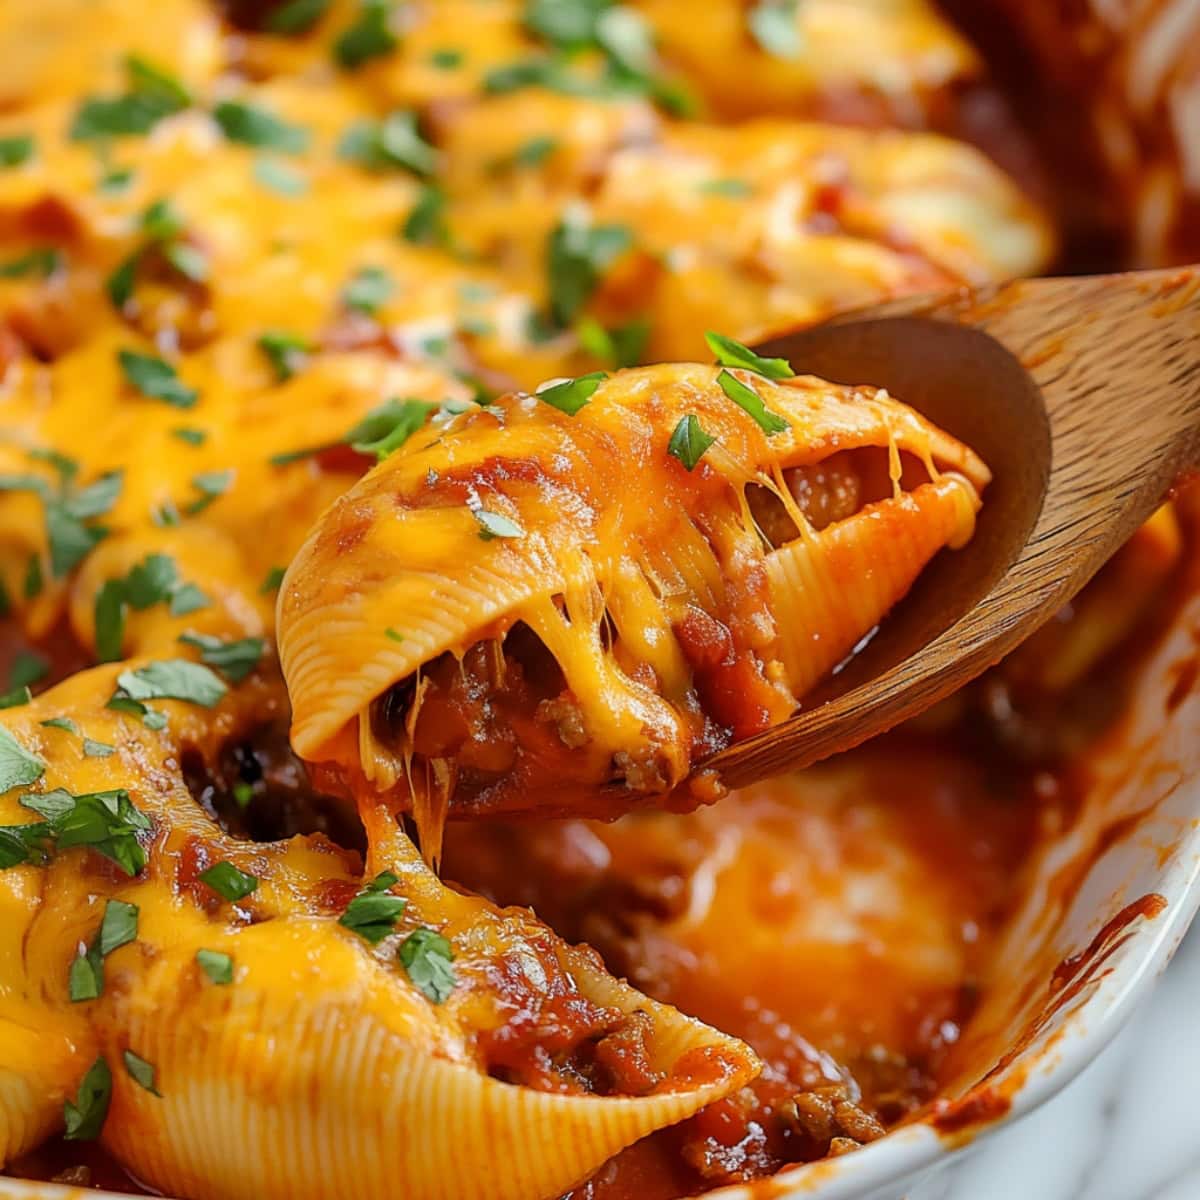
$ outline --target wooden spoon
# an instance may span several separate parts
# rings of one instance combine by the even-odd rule
[[[1027,280],[939,297],[894,302],[763,343],[760,354],[788,358],[795,370],[843,383],[882,385],[977,450],[994,471],[974,540],[961,553],[941,553],[863,651],[794,717],[699,764],[731,788],[802,766],[859,743],[924,710],[998,661],[1077,593],[1125,539],[1154,511],[1183,473],[1200,466],[1200,267],[1104,276]]]

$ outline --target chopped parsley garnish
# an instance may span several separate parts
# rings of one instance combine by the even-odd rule
[[[83,752],[86,757],[107,757],[111,755],[115,752],[115,747],[109,744],[97,741],[86,736],[83,740]]]
[[[23,583],[23,593],[26,599],[32,599],[42,592],[44,583],[41,560],[39,555],[35,552],[29,558]]]
[[[324,452],[339,446],[348,445],[357,453],[372,454],[381,460],[400,447],[418,430],[424,426],[429,414],[437,405],[414,399],[392,399],[369,412],[337,441],[273,455],[269,461],[276,466],[283,466]]]
[[[394,284],[389,274],[381,268],[368,266],[360,269],[342,291],[342,299],[347,308],[369,315],[374,315],[391,295],[394,289]]]
[[[288,123],[267,110],[238,101],[223,101],[214,108],[213,115],[223,134],[229,140],[256,147],[275,150],[287,154],[301,154],[308,148],[310,137],[307,129]]]
[[[277,381],[282,382],[288,380],[300,370],[312,348],[310,341],[301,335],[279,330],[271,330],[261,334],[256,343],[271,365]]]
[[[96,651],[99,661],[117,661],[121,656],[127,607],[142,611],[160,603],[168,603],[171,616],[186,615],[206,606],[210,600],[193,584],[186,584],[179,580],[175,561],[161,552],[150,555],[134,566],[124,578],[107,580],[97,592],[94,609]]]
[[[379,122],[365,121],[357,122],[346,131],[338,146],[339,156],[375,171],[400,168],[421,176],[428,176],[435,170],[437,163],[437,151],[420,135],[415,114],[409,111],[395,111]]]
[[[231,791],[233,798],[239,809],[244,811],[250,804],[254,796],[254,788],[252,784],[242,779],[233,784]]]
[[[718,376],[717,381],[727,396],[752,417],[757,424],[770,436],[789,429],[787,421],[767,408],[761,398],[753,389],[732,375],[725,369]]]
[[[0,694],[0,709],[16,707],[29,703],[32,699],[32,693],[27,684]]]
[[[717,439],[703,430],[695,414],[688,414],[681,418],[672,434],[668,444],[668,453],[680,461],[689,472],[693,470],[706,451]]]
[[[191,446],[201,446],[206,440],[208,435],[205,430],[181,426],[170,429],[170,435]]]
[[[52,728],[57,728],[74,734],[78,734],[78,729],[74,722],[69,718],[63,717],[56,717],[41,721],[40,723],[43,727]]]
[[[186,409],[194,407],[199,394],[180,380],[174,367],[163,359],[122,348],[118,352],[118,361],[128,384],[145,397],[160,400],[177,408]]]
[[[353,898],[338,922],[359,935],[372,944],[376,944],[392,932],[397,920],[406,907],[406,899],[388,894],[388,890],[399,880],[393,872],[384,872],[379,875]]]
[[[265,648],[265,640],[258,637],[229,640],[203,634],[185,633],[177,640],[200,650],[202,662],[215,668],[231,682],[238,683],[252,672],[261,658]]]
[[[389,626],[384,631],[386,637],[391,640],[398,643],[402,643],[404,639],[403,635],[394,628]]]
[[[217,704],[227,692],[227,687],[217,675],[206,666],[186,659],[158,661],[121,672],[117,677],[118,695],[138,702],[156,699],[174,699],[210,708]]]
[[[761,0],[746,15],[747,24],[754,39],[765,52],[777,58],[792,60],[799,58],[802,49],[800,33],[797,23],[797,0]]]
[[[17,135],[0,138],[0,168],[9,168],[20,165],[27,161],[33,156],[35,148],[34,138],[30,135]]]
[[[108,277],[105,286],[111,302],[118,311],[122,311],[132,298],[140,267],[149,250],[158,249],[166,263],[186,279],[196,283],[204,282],[208,278],[209,266],[204,254],[193,244],[185,240],[185,223],[181,216],[165,198],[150,204],[140,217],[139,226],[146,240],[121,261]]]
[[[257,183],[280,195],[291,197],[303,195],[308,190],[309,182],[304,175],[273,158],[260,157],[255,160],[252,169],[253,177]]]
[[[729,368],[739,368],[756,373],[773,380],[780,380],[793,377],[795,373],[788,362],[781,358],[763,358],[741,343],[709,330],[705,335],[705,340],[714,354],[719,365]]]
[[[551,315],[559,327],[567,327],[572,323],[597,287],[604,272],[617,257],[629,249],[632,244],[631,231],[623,225],[603,225],[593,226],[569,218],[556,226],[549,236],[547,255]]]
[[[388,54],[398,46],[398,40],[389,27],[390,5],[389,0],[363,0],[359,15],[355,23],[344,30],[335,41],[333,51],[336,60],[343,68],[354,69],[371,60]]]
[[[97,185],[99,191],[104,194],[109,195],[119,194],[127,189],[132,183],[135,173],[132,167],[107,169]]]
[[[9,670],[8,684],[10,688],[19,688],[34,684],[46,676],[49,669],[49,663],[45,658],[31,651],[23,650],[16,655]]]
[[[443,1003],[451,994],[456,984],[451,943],[444,936],[427,927],[421,927],[414,930],[400,946],[399,957],[413,984],[430,1000],[436,1004]]]
[[[286,574],[286,568],[281,566],[274,566],[269,569],[259,589],[260,594],[266,594],[279,589]]]
[[[97,1058],[81,1081],[74,1102],[68,1100],[64,1102],[64,1139],[69,1140],[94,1140],[99,1136],[107,1116],[111,1100],[112,1086],[111,1071],[102,1055]]]
[[[697,188],[703,194],[723,196],[733,198],[742,198],[752,194],[752,188],[746,181],[735,178],[719,178],[703,182]]]
[[[68,990],[70,1001],[77,1003],[96,999],[102,994],[104,985],[104,959],[116,949],[136,939],[139,911],[138,906],[110,898],[106,903],[100,926],[96,935],[88,947],[80,952],[72,962],[68,978]]]
[[[16,787],[30,786],[43,776],[46,764],[40,757],[24,748],[5,727],[0,726],[0,793],[5,793]]]
[[[47,278],[52,275],[60,268],[62,261],[60,252],[54,248],[43,247],[34,249],[18,257],[0,265],[0,278],[18,278],[37,273]]]
[[[219,861],[198,874],[198,878],[225,900],[235,902],[249,896],[257,889],[259,882],[257,877],[243,872],[227,861]]]
[[[118,471],[107,473],[85,487],[76,487],[74,480],[79,466],[75,462],[53,452],[32,451],[29,456],[49,462],[59,473],[59,486],[54,490],[42,477],[34,475],[0,475],[0,490],[33,491],[42,501],[52,573],[55,578],[62,578],[72,570],[108,532],[104,527],[87,526],[86,521],[109,511],[115,503],[122,485],[122,473]],[[24,587],[26,597],[31,598],[39,593],[43,585],[41,561],[35,554],[29,561]]]
[[[587,404],[600,385],[607,377],[606,372],[598,371],[560,382],[539,390],[535,394],[539,400],[573,417]]]
[[[479,536],[481,540],[488,541],[498,538],[519,538],[524,536],[524,530],[516,523],[502,514],[495,513],[485,509],[476,507],[471,509],[472,514],[480,526]]]
[[[188,107],[192,103],[190,93],[172,76],[142,57],[128,56],[125,61],[127,92],[114,97],[93,97],[85,99],[77,110],[69,132],[71,140],[105,140],[121,136],[139,136],[148,134],[159,121]]]
[[[155,1067],[131,1050],[127,1049],[123,1051],[123,1061],[127,1074],[142,1088],[153,1095],[161,1098],[161,1094],[156,1087],[155,1078]]]
[[[124,789],[74,795],[60,788],[44,793],[27,793],[19,799],[22,806],[43,816],[46,822],[42,836],[61,850],[79,846],[89,847],[115,863],[130,877],[137,875],[145,866],[145,853],[137,837],[151,828],[149,819],[135,807]]]
[[[196,515],[206,509],[218,498],[228,492],[234,481],[236,473],[233,468],[199,473],[192,477],[191,484],[202,495],[187,505],[185,512],[190,516]]]
[[[400,234],[410,243],[422,245],[443,245],[449,241],[449,232],[444,219],[446,200],[444,193],[436,186],[430,185],[423,188],[416,202],[400,227]]]
[[[284,35],[293,35],[303,33],[312,27],[328,8],[329,0],[289,0],[289,2],[271,12],[265,23],[268,31]]]
[[[432,65],[441,70],[454,70],[461,66],[464,60],[464,55],[462,51],[454,48],[443,48],[435,51],[431,54],[429,60]]]
[[[215,985],[224,986],[232,984],[233,980],[233,960],[231,956],[223,952],[201,949],[196,952],[196,961],[210,981]]]
[[[650,322],[645,319],[636,319],[624,325],[606,329],[591,317],[584,316],[576,324],[576,333],[581,345],[595,356],[619,368],[637,365],[643,355],[651,330]]]

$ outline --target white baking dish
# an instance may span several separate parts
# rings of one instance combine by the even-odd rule
[[[853,1154],[793,1169],[768,1181],[707,1193],[708,1200],[898,1200],[920,1178],[935,1172],[990,1131],[1035,1109],[1072,1079],[1113,1038],[1171,958],[1200,902],[1200,682],[1194,675],[1200,648],[1200,598],[1197,594],[1179,614],[1170,631],[1141,667],[1123,721],[1092,760],[1077,822],[1046,842],[1029,870],[1024,897],[998,946],[983,1005],[963,1032],[957,1080],[946,1089],[942,1112],[904,1127]],[[58,1200],[106,1195],[67,1187],[0,1179],[0,1198]],[[1060,963],[1080,954],[1085,956],[1066,986],[1052,987]],[[1101,933],[1118,913],[1157,908],[1157,915],[1136,915]]]

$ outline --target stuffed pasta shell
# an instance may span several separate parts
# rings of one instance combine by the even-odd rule
[[[214,673],[194,662],[142,659],[82,672],[0,719],[0,1161],[0,1168],[65,1124],[67,1138],[95,1139],[137,1178],[167,1195],[214,1200],[328,1197],[353,1177],[357,1195],[474,1200],[548,1200],[579,1182],[617,1151],[655,1129],[677,1122],[752,1079],[760,1065],[745,1045],[640,994],[607,974],[593,951],[566,945],[526,909],[502,909],[440,883],[384,806],[365,813],[366,859],[318,834],[256,844],[233,837],[196,802],[188,783],[285,705],[278,685],[262,679],[228,691]],[[502,1177],[487,1169],[497,1151],[506,1159]]]
[[[787,718],[805,692],[880,621],[937,551],[969,540],[989,471],[973,452],[880,390],[826,384],[713,335],[725,365],[663,365],[552,383],[533,393],[516,393],[430,428],[362,479],[328,511],[292,564],[278,602],[279,647],[293,705],[293,745],[303,758],[336,766],[355,792],[409,795],[434,849],[443,815],[522,809],[612,811],[673,791],[704,756]]]

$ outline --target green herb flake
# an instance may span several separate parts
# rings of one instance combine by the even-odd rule
[[[551,316],[561,329],[570,326],[594,292],[607,268],[622,254],[630,248],[633,242],[631,231],[623,225],[587,225],[574,220],[560,222],[548,237],[547,258]]]
[[[27,600],[31,600],[41,593],[44,586],[44,581],[41,557],[35,552],[29,557],[23,582],[23,595]]]
[[[85,98],[77,109],[69,131],[70,140],[105,142],[114,137],[147,135],[159,121],[188,107],[192,101],[190,93],[177,79],[145,58],[129,55],[125,61],[127,92],[116,96]]]
[[[258,184],[279,195],[287,197],[297,197],[305,194],[309,187],[309,180],[305,176],[273,158],[259,157],[254,162],[252,169],[253,177]]]
[[[680,461],[690,473],[708,449],[717,439],[703,430],[695,414],[688,414],[681,418],[672,434],[668,444],[668,453]]]
[[[199,949],[196,953],[196,961],[204,973],[213,984],[220,986],[227,986],[233,983],[233,960],[231,956],[222,952],[203,949]]]
[[[18,707],[31,702],[33,697],[30,689],[26,684],[0,694],[0,709]]]
[[[386,0],[363,0],[358,19],[340,34],[333,46],[334,58],[344,68],[353,70],[373,59],[387,55],[397,47],[398,40],[389,27],[390,3]]]
[[[208,436],[207,431],[197,428],[180,426],[173,428],[169,431],[171,436],[191,446],[200,446],[204,444]]]
[[[73,1003],[83,1003],[97,999],[102,994],[104,981],[102,959],[94,942],[90,947],[81,948],[71,963],[68,973],[68,998]]]
[[[223,101],[214,108],[213,116],[227,140],[293,155],[302,153],[308,148],[310,137],[307,129],[286,122],[267,110],[237,101]]]
[[[73,796],[61,788],[47,793],[24,795],[20,801],[22,805],[44,816],[50,822],[57,847],[61,850],[79,846],[88,847],[114,862],[130,877],[136,876],[145,867],[145,854],[137,836],[151,829],[149,819],[133,805],[124,789]]]
[[[101,955],[106,957],[118,948],[135,940],[137,935],[139,909],[137,905],[114,899],[107,900],[98,936],[98,945]]]
[[[49,661],[38,654],[28,650],[23,650],[16,655],[10,668],[8,683],[10,688],[19,688],[34,684],[44,678],[49,670]]]
[[[752,194],[752,188],[746,181],[735,178],[719,178],[702,182],[697,189],[703,194],[734,198],[743,198]]]
[[[43,776],[46,764],[39,756],[25,749],[5,727],[0,726],[0,793],[5,793],[17,787],[30,786]]]
[[[161,1098],[161,1094],[158,1090],[155,1083],[155,1067],[132,1051],[126,1048],[123,1052],[123,1061],[127,1074],[142,1088],[153,1095]]]
[[[62,265],[61,253],[56,248],[36,248],[23,255],[0,264],[0,278],[21,278],[35,273],[47,278],[54,274]]]
[[[449,231],[443,216],[446,203],[445,194],[438,187],[430,185],[423,188],[417,200],[400,227],[401,236],[411,243],[419,245],[445,245],[449,240]]]
[[[99,191],[105,195],[117,195],[127,190],[131,185],[135,176],[135,169],[128,167],[107,169],[99,180],[97,186]]]
[[[257,889],[259,882],[257,877],[243,872],[227,861],[221,861],[214,864],[199,874],[198,878],[225,900],[235,902],[249,896]]]
[[[259,589],[260,594],[268,594],[273,591],[277,591],[281,585],[286,574],[286,567],[274,566],[269,569]]]
[[[329,6],[329,0],[289,0],[289,2],[271,12],[266,21],[266,29],[270,32],[287,36],[305,33],[323,16]]]
[[[432,174],[437,165],[437,151],[421,136],[415,114],[411,111],[399,110],[390,114],[377,124],[369,121],[356,123],[349,128],[339,144],[338,152],[341,157],[373,170],[402,169],[423,177]]]
[[[723,369],[716,380],[727,396],[750,416],[768,436],[786,431],[789,427],[787,421],[766,407],[755,390]]]
[[[303,366],[312,348],[310,341],[301,335],[281,330],[270,330],[260,334],[256,344],[266,357],[273,370],[277,381],[283,382],[293,377]]]
[[[651,330],[650,322],[643,318],[633,320],[622,326],[617,326],[607,329],[591,317],[584,316],[576,323],[576,334],[581,344],[588,352],[618,368],[630,367],[638,364],[644,354]]]
[[[401,945],[399,953],[400,960],[414,985],[433,1003],[441,1004],[449,997],[456,984],[451,943],[444,936],[427,927],[420,927],[412,932]]]
[[[763,0],[747,12],[746,21],[753,38],[764,51],[773,57],[794,61],[800,57],[802,46],[800,32],[797,22],[797,0]]]
[[[197,391],[183,383],[179,378],[174,367],[163,359],[122,348],[118,352],[118,360],[127,383],[142,395],[148,398],[161,400],[174,407],[185,409],[193,407],[198,399]]]
[[[464,55],[462,51],[454,48],[441,48],[431,54],[429,60],[432,65],[440,70],[454,70],[460,67],[464,61]]]
[[[402,634],[392,627],[388,626],[384,631],[386,637],[391,640],[397,643],[401,643],[405,640]]]
[[[479,536],[481,540],[488,541],[498,538],[519,538],[524,536],[524,530],[515,522],[503,515],[481,508],[471,508],[471,512],[480,527]]]
[[[94,1140],[99,1136],[107,1116],[111,1100],[112,1084],[111,1072],[103,1056],[97,1058],[81,1081],[74,1102],[68,1100],[64,1102],[64,1139],[69,1140]]]
[[[208,607],[211,602],[208,596],[196,585],[192,583],[183,583],[172,592],[169,604],[169,611],[171,616],[184,616]]]
[[[340,924],[356,933],[372,944],[376,944],[392,932],[396,922],[406,907],[406,899],[388,894],[387,890],[398,880],[390,871],[377,877],[354,897],[339,920]]]
[[[69,718],[63,717],[56,717],[41,721],[40,725],[44,727],[60,729],[73,734],[78,734],[78,729],[74,722]]]
[[[180,659],[154,662],[121,672],[117,678],[119,694],[138,702],[155,699],[174,699],[210,708],[217,704],[227,692],[227,687],[215,673],[206,666],[187,660]]]
[[[231,682],[239,682],[252,672],[260,660],[265,648],[265,640],[258,637],[228,640],[204,634],[185,633],[177,640],[200,650],[202,662],[214,667]]]
[[[199,473],[191,478],[191,485],[201,493],[200,498],[193,501],[186,507],[185,512],[190,516],[196,515],[208,508],[216,499],[228,492],[234,481],[236,473],[234,469],[229,469]]]
[[[109,744],[104,743],[85,737],[83,741],[83,752],[86,757],[107,757],[111,755],[115,752],[115,747]]]
[[[391,295],[394,289],[394,283],[386,271],[377,267],[364,267],[357,272],[343,290],[342,299],[347,308],[373,316]]]
[[[541,389],[535,393],[539,400],[571,416],[575,415],[590,402],[591,398],[600,385],[608,377],[604,371],[598,371],[572,379],[566,380]]]
[[[7,137],[0,138],[0,169],[18,166],[28,161],[33,156],[35,149],[35,143],[32,135],[15,135]]]
[[[763,358],[741,343],[712,331],[707,331],[704,336],[719,365],[729,368],[738,368],[750,371],[773,380],[780,380],[794,377],[795,373],[788,362],[781,358]]]
[[[232,791],[233,799],[240,810],[244,811],[254,798],[254,789],[252,784],[242,779],[233,784]]]

